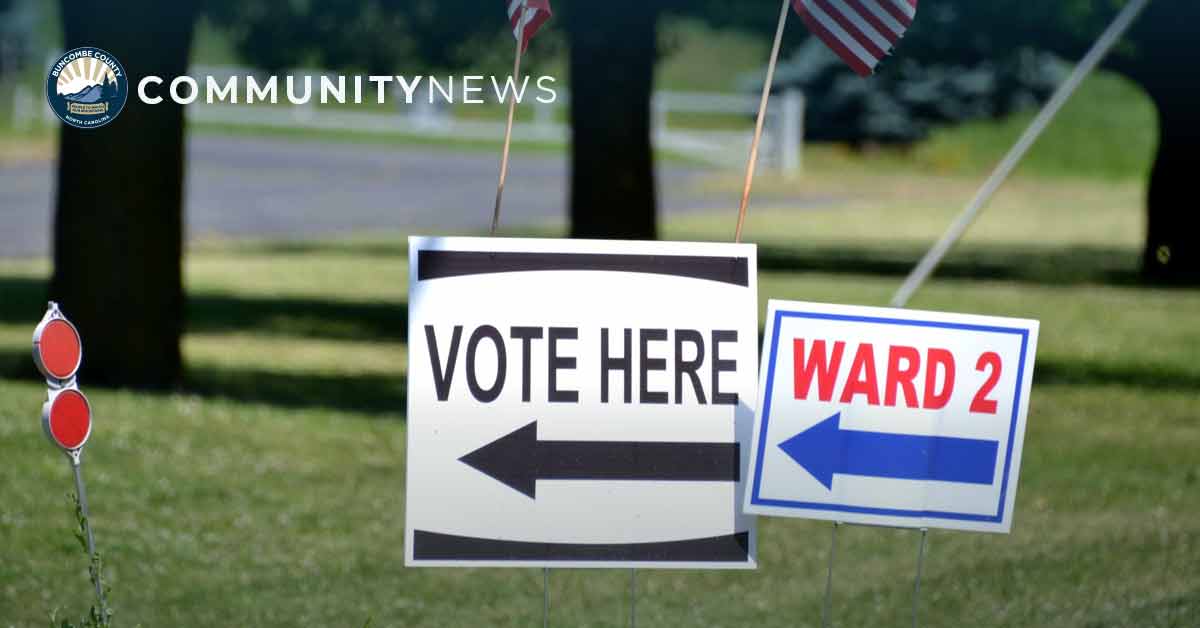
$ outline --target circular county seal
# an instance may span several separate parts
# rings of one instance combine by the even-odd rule
[[[68,51],[58,58],[50,68],[46,85],[46,97],[51,108],[65,124],[82,129],[98,128],[114,120],[124,107],[128,94],[128,80],[123,67],[114,56],[99,48],[85,46]]]

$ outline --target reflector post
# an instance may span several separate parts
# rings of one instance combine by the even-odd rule
[[[65,453],[71,466],[75,481],[77,502],[82,515],[81,524],[85,532],[87,549],[93,568],[97,569],[99,559],[95,546],[82,471],[82,452],[92,432],[92,411],[86,396],[79,390],[75,378],[82,362],[82,343],[78,330],[63,315],[55,302],[49,302],[47,311],[35,329],[33,336],[33,360],[46,379],[48,398],[42,409],[42,421],[44,433],[53,445]],[[93,571],[93,581],[101,616],[105,625],[110,617],[98,571]]]

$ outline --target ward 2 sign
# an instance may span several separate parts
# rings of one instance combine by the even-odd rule
[[[933,527],[1005,533],[1011,529],[1038,335],[1038,321],[891,309],[773,301],[769,303],[759,404],[747,512],[900,527]]]

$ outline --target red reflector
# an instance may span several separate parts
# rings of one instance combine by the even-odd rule
[[[43,329],[38,340],[38,354],[44,375],[61,380],[68,379],[75,375],[81,361],[81,342],[75,327],[64,319],[54,319],[47,323]]]
[[[78,391],[69,388],[57,395],[51,404],[49,411],[48,425],[50,434],[60,447],[70,450],[78,448],[84,444],[90,432],[91,422],[90,406],[85,396]]]

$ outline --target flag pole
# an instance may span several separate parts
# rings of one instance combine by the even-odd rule
[[[503,194],[508,168],[511,140],[513,129],[517,99],[516,85],[520,80],[520,71],[522,56],[525,40],[525,22],[527,2],[522,0],[518,22],[518,33],[515,53],[513,73],[514,89],[509,103],[499,179],[490,231],[490,235],[494,236],[498,228]]]
[[[768,103],[788,14],[791,0],[783,0],[779,19],[763,89],[744,183],[735,235],[735,242],[740,243],[742,239],[742,235],[755,171]]]

